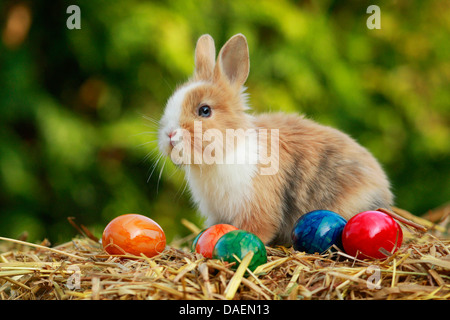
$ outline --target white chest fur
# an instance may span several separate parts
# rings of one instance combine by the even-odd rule
[[[193,166],[186,167],[186,176],[191,192],[194,201],[198,204],[201,214],[207,218],[207,223],[210,224],[221,222],[226,222],[230,223],[239,215],[246,214],[244,209],[253,196],[253,178],[257,172],[257,163],[235,163],[229,164],[220,164]]]

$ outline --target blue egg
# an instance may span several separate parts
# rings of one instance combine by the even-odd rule
[[[342,248],[341,238],[343,229],[347,222],[344,218],[334,212],[326,210],[315,210],[300,217],[295,224],[291,235],[294,249],[298,251],[303,251],[309,253],[322,253],[329,249],[334,244],[340,248]]]

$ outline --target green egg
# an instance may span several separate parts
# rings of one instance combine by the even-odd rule
[[[232,268],[236,270],[240,262],[234,258],[234,254],[241,262],[248,252],[253,251],[254,255],[248,267],[253,272],[258,266],[267,262],[267,255],[264,243],[255,235],[249,232],[242,230],[235,230],[227,233],[218,240],[213,251],[213,258],[229,262],[237,262]]]

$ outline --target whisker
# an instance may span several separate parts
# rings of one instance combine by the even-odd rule
[[[162,174],[163,171],[167,160],[167,158],[165,158],[164,162],[160,171],[160,172],[157,183],[157,193],[158,195],[159,185],[159,184]]]
[[[144,119],[149,121],[157,125],[159,125],[159,121],[149,116],[142,114],[142,116]]]
[[[183,188],[183,183],[180,187],[177,192],[175,198],[176,196],[176,201],[179,201],[182,196],[186,190],[188,185],[188,180],[186,179],[186,175],[188,175],[188,173],[185,173],[184,180],[184,186]],[[190,174],[190,169],[192,169],[188,166],[186,167]],[[181,188],[181,193],[180,191]]]
[[[143,135],[152,135],[160,133],[157,131],[143,131],[145,132],[137,133],[129,136],[133,137]]]
[[[163,155],[162,152],[155,163],[154,162],[153,168],[147,180],[147,184],[149,182],[157,166]]]
[[[156,140],[151,140],[140,144],[135,147],[137,148],[142,147],[148,144],[154,143],[158,141],[158,139],[154,139]]]
[[[148,123],[144,122],[144,124],[145,126],[156,130],[155,134],[156,132],[157,134],[158,129],[160,126],[159,120],[156,119],[150,116],[143,114],[140,112],[137,113],[143,118],[148,121]],[[159,116],[158,119],[160,118]]]
[[[174,169],[176,170],[173,170],[172,174],[167,178],[169,180],[177,173],[180,171],[178,169]]]
[[[185,180],[184,186],[180,194],[180,197],[184,194],[188,186],[188,182],[189,181]]]
[[[155,151],[158,155],[159,151],[156,149],[154,149],[152,150],[146,154],[147,155],[143,158],[142,163],[146,162],[151,156],[153,156],[151,160],[153,161],[155,158]]]

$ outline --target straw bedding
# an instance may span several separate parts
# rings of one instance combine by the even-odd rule
[[[38,244],[0,237],[0,299],[72,300],[85,299],[131,300],[135,299],[220,300],[225,299],[242,300],[343,299],[347,300],[370,299],[406,299],[423,300],[434,299],[445,300],[450,298],[450,240],[448,232],[449,212],[450,206],[448,205],[430,213],[429,217],[434,217],[434,222],[413,216],[405,211],[396,208],[396,213],[423,225],[428,228],[428,232],[421,232],[413,228],[405,227],[405,236],[401,249],[383,260],[362,260],[353,258],[338,250],[330,251],[324,254],[307,254],[284,247],[267,247],[268,262],[251,273],[245,268],[251,257],[246,255],[237,270],[233,271],[227,263],[213,259],[206,259],[200,255],[189,251],[189,245],[199,229],[187,221],[182,221],[193,233],[186,238],[173,240],[160,255],[151,258],[131,256],[123,257],[107,255],[97,240],[85,227],[76,225],[73,220],[68,220],[82,233],[71,241],[54,247],[45,242]]]

